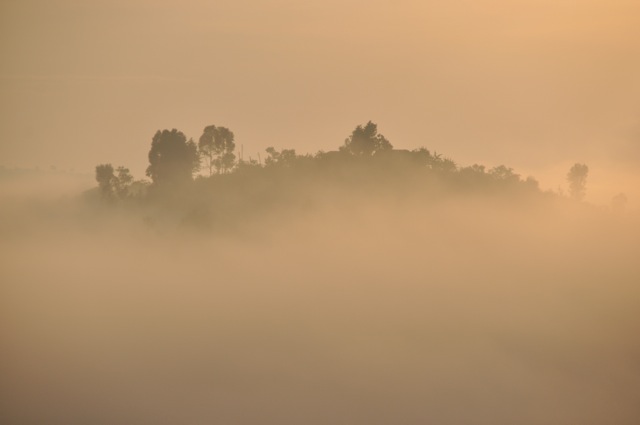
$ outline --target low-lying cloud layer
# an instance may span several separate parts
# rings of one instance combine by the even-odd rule
[[[219,423],[252,424],[524,423],[634,424],[640,412],[640,312],[639,219],[633,214],[615,214],[557,198],[516,199],[509,197],[450,196],[432,200],[411,196],[382,197],[318,192],[314,202],[297,209],[279,208],[223,232],[202,229],[168,215],[151,220],[152,210],[99,207],[75,200],[3,206],[0,249],[1,311],[0,419],[9,424],[192,424]]]

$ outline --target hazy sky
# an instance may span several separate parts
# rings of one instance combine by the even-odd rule
[[[51,166],[89,171],[99,162],[128,165],[139,178],[143,172],[152,135],[157,129],[176,128],[197,139],[205,125],[224,125],[234,130],[238,145],[243,145],[245,158],[271,145],[306,152],[335,149],[356,125],[372,119],[396,147],[428,146],[466,165],[476,162],[494,165],[504,163],[524,173],[544,174],[577,161],[591,162],[594,179],[599,167],[640,168],[640,3],[636,0],[403,0],[326,0],[319,2],[248,0],[197,1],[137,0],[84,1],[4,0],[0,1],[0,164],[12,167]]]

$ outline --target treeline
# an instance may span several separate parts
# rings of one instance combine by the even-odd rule
[[[380,172],[384,167],[398,171],[398,166],[434,171],[450,177],[456,173],[462,176],[478,178],[486,183],[490,180],[525,184],[528,188],[537,187],[537,182],[531,176],[523,180],[510,168],[503,165],[489,169],[477,164],[467,167],[460,167],[451,159],[430,151],[423,147],[412,150],[398,150],[379,132],[375,123],[370,122],[355,128],[352,133],[336,151],[321,151],[316,154],[297,154],[295,149],[283,149],[279,151],[272,147],[267,148],[265,157],[244,159],[237,156],[234,133],[226,127],[206,126],[197,144],[176,129],[157,131],[153,138],[148,156],[149,164],[145,174],[152,180],[135,180],[128,169],[122,166],[115,168],[110,164],[101,164],[96,167],[96,178],[101,195],[106,199],[124,199],[130,197],[139,197],[154,191],[182,190],[195,180],[212,179],[222,175],[245,173],[249,170],[267,170],[274,167],[300,169],[331,165],[338,168],[351,167],[355,170],[367,165],[376,167]]]
[[[197,143],[176,129],[157,131],[153,137],[148,155],[147,180],[135,180],[126,167],[103,164],[96,166],[97,191],[103,200],[114,204],[134,201],[183,208],[189,217],[195,216],[206,221],[241,215],[245,212],[292,204],[304,205],[314,201],[314,197],[320,194],[337,193],[357,195],[366,193],[399,196],[423,196],[427,198],[463,193],[499,194],[511,197],[534,196],[542,194],[537,181],[532,177],[523,178],[512,169],[503,165],[487,169],[484,165],[460,166],[451,159],[422,147],[413,150],[395,149],[390,141],[379,132],[376,123],[369,122],[356,127],[337,150],[312,154],[299,154],[293,149],[267,148],[263,157],[245,159],[236,149],[234,133],[227,128],[213,125],[205,127]],[[568,175],[572,197],[579,200],[584,196],[588,166],[576,163]]]

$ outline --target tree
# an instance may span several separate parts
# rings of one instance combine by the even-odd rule
[[[101,164],[96,167],[96,179],[101,195],[103,199],[112,200],[116,198],[124,199],[129,195],[129,189],[133,182],[133,178],[128,169],[122,166],[117,167],[114,173],[114,167],[110,164]]]
[[[569,191],[572,198],[579,201],[583,199],[585,195],[586,180],[587,178],[589,169],[587,165],[583,164],[575,163],[569,171],[567,175],[567,179],[570,186]]]
[[[209,171],[209,176],[213,175],[213,167],[219,173],[224,173],[228,171],[233,167],[236,157],[233,151],[235,150],[234,135],[228,128],[211,125],[204,128],[203,133],[199,139],[198,145],[200,156],[204,158]]]
[[[431,169],[443,172],[455,172],[458,167],[456,163],[452,159],[445,157],[441,157],[443,156],[439,154],[435,153],[430,161],[430,165]]]
[[[508,182],[520,182],[520,176],[514,172],[512,168],[502,165],[491,168],[488,173],[497,180]]]
[[[273,147],[269,147],[266,149],[267,155],[265,159],[265,165],[268,166],[279,165],[286,166],[290,166],[294,163],[297,158],[296,154],[295,149],[284,149],[279,152]]]
[[[115,186],[116,178],[114,174],[114,167],[110,164],[101,164],[96,166],[95,172],[96,172],[95,176],[102,198],[109,200],[113,198],[115,191]]]
[[[411,155],[413,159],[416,163],[420,165],[427,166],[432,162],[433,158],[430,151],[424,147],[420,147],[411,151]]]
[[[122,166],[117,167],[114,173],[114,167],[110,164],[101,164],[96,167],[96,179],[102,198],[108,200],[113,200],[117,198],[123,199],[129,196],[130,188],[133,182],[133,177],[128,169]]]
[[[194,172],[198,171],[200,162],[196,146],[192,139],[187,140],[186,136],[181,132],[175,129],[170,130],[157,131],[152,140],[151,148],[148,156],[150,164],[146,171],[146,175],[152,179],[154,185],[163,186],[181,184],[191,181]]]
[[[130,170],[120,165],[116,170],[117,174],[115,180],[115,191],[119,198],[126,198],[129,194],[129,189],[134,180],[132,175],[130,174]]]
[[[378,152],[394,149],[391,144],[383,135],[378,133],[376,124],[370,121],[364,126],[359,125],[345,141],[343,146],[340,147],[340,151],[347,152],[356,156],[371,156]]]

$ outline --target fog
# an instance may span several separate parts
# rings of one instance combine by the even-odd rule
[[[312,153],[338,144],[355,123],[371,119],[384,126],[387,136],[407,149],[424,144],[466,163],[507,164],[537,176],[545,188],[556,190],[572,161],[585,162],[604,171],[592,177],[607,175],[639,185],[640,143],[640,4],[635,0],[404,0],[399,3],[356,0],[305,2],[289,0],[185,0],[102,0],[84,1],[6,0],[0,3],[0,166],[72,169],[88,172],[99,161],[122,163],[141,176],[150,134],[157,128],[175,127],[194,135],[208,123],[223,123],[233,129],[249,156],[272,146]],[[591,202],[607,203],[612,195],[593,191]]]
[[[0,10],[0,425],[270,424],[637,424],[640,416],[640,102],[640,3],[636,0],[432,0],[425,1],[161,0],[2,0]]]
[[[309,179],[292,184],[291,194],[246,213],[235,203],[230,215],[215,215],[214,224],[185,220],[189,206],[170,203],[107,205],[85,195],[37,201],[2,200],[0,211],[1,304],[0,422],[8,424],[338,424],[457,424],[636,423],[640,413],[640,264],[640,222],[637,211],[617,212],[549,194],[520,194],[506,190],[489,193],[454,191],[443,182],[417,182],[400,191],[399,181],[363,185],[359,176],[341,175],[336,185]],[[246,191],[239,183],[231,192]]]

